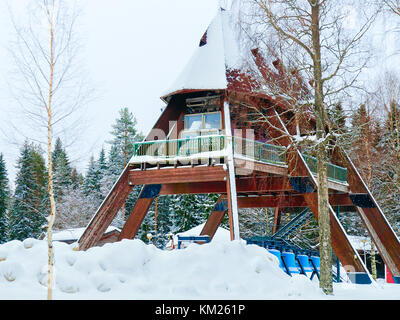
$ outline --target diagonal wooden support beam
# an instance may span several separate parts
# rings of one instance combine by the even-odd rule
[[[364,201],[355,201],[358,206],[356,208],[364,224],[375,244],[383,260],[390,270],[396,283],[400,283],[400,243],[395,233],[391,227],[384,214],[357,170],[345,151],[340,148],[335,148],[333,155],[333,159],[340,165],[347,168],[348,177],[348,181],[351,191],[354,193],[363,195]]]
[[[131,183],[129,180],[129,166],[126,166],[118,179],[98,209],[86,228],[84,232],[78,241],[80,250],[86,250],[92,246],[96,245],[99,240],[116,215],[128,196],[132,190],[135,183]],[[168,132],[171,119],[172,120],[178,120],[183,110],[184,102],[184,98],[180,96],[173,96],[162,114],[161,114],[154,127],[159,132]],[[147,136],[146,140],[152,137],[152,132]]]
[[[162,185],[146,185],[143,186],[138,198],[128,218],[121,231],[118,241],[125,239],[133,239],[136,235],[146,215],[154,200],[158,195]]]
[[[200,234],[201,235],[208,235],[212,241],[212,237],[213,238],[227,211],[228,208],[227,203],[226,197],[222,196],[220,196],[213,210],[209,216],[206,223],[203,228]]]
[[[330,214],[330,226],[332,247],[335,253],[349,274],[355,275],[355,277],[359,277],[359,272],[369,278],[369,274],[367,269],[360,258],[357,252],[350,242],[344,230],[330,204],[329,206]],[[318,196],[315,190],[317,190],[317,182],[308,167],[304,159],[298,150],[291,149],[289,153],[288,158],[288,163],[289,171],[293,176],[308,177],[314,186],[314,188],[305,188],[303,195],[304,198],[315,217],[318,221]]]
[[[133,185],[128,183],[128,167],[126,167],[98,209],[82,235],[78,241],[80,250],[86,250],[91,247],[96,245],[114,218],[132,190]]]
[[[330,204],[329,209],[332,247],[342,264],[347,267],[348,274],[354,277],[353,281],[356,282],[360,280],[367,283],[372,281],[366,266],[362,262],[357,252],[350,242],[342,226],[338,220]],[[292,147],[288,149],[287,156],[288,172],[290,177],[307,177],[313,187],[314,188],[310,188],[310,183],[304,184],[300,181],[299,187],[304,189],[302,191],[304,198],[318,221],[318,200],[316,192],[318,184],[313,174],[309,168],[299,150],[297,150]],[[273,119],[277,119],[273,122],[281,131],[286,133],[285,138],[288,140],[282,139],[283,145],[290,146],[292,142],[292,139],[285,125],[275,109],[271,114]],[[277,131],[277,129],[272,128],[272,131]]]

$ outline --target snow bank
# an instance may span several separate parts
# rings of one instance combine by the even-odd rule
[[[316,284],[300,276],[292,279],[279,268],[277,259],[262,248],[252,245],[246,245],[240,242],[220,241],[204,245],[190,244],[185,250],[164,251],[138,240],[123,240],[123,241],[92,248],[85,252],[73,250],[73,246],[60,242],[54,242],[55,252],[55,282],[54,299],[245,299],[302,297],[307,296],[319,297],[321,294]],[[0,266],[0,299],[46,299],[47,242],[42,240],[28,239],[24,242],[12,241],[0,246],[1,257]]]
[[[247,245],[239,241],[216,241],[205,245],[190,244],[186,249],[169,251],[161,250],[152,245],[148,245],[137,239],[106,244],[102,247],[94,247],[86,251],[73,251],[73,245],[54,241],[55,255],[55,280],[54,299],[61,299],[322,299],[326,298],[319,289],[317,281],[311,281],[304,276],[289,277],[279,268],[277,258],[262,248],[255,245]],[[47,243],[42,240],[27,239],[23,242],[13,241],[0,245],[0,299],[46,299]],[[343,284],[337,290],[336,298],[359,298],[396,299],[400,298],[400,286],[394,285],[385,290],[378,286]]]

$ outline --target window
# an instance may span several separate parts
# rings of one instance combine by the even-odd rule
[[[184,132],[182,132],[182,137],[190,137],[202,135],[215,135],[220,133],[221,125],[221,112],[212,112],[210,113],[199,113],[195,114],[185,115],[184,120]]]
[[[202,114],[196,114],[192,115],[189,115],[185,116],[185,130],[190,131],[197,131],[202,129]]]
[[[204,129],[220,129],[221,127],[221,119],[219,111],[218,113],[214,113],[204,114]]]

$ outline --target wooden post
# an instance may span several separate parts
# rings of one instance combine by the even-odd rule
[[[227,188],[226,186],[227,192],[228,206],[229,220],[230,224],[231,240],[239,240],[240,238],[239,223],[238,214],[237,195],[236,188],[235,171],[233,157],[233,146],[231,124],[229,104],[225,101],[223,106],[224,112],[225,132],[226,144],[226,148],[227,154],[226,158],[227,170],[227,182],[226,180]]]
[[[281,212],[279,207],[276,207],[275,210],[274,217],[274,221],[272,234],[274,234],[279,230],[281,217]]]

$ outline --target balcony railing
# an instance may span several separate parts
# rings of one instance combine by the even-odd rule
[[[233,143],[234,154],[243,156],[247,158],[266,163],[281,165],[286,165],[286,148],[257,141],[236,137],[232,137]]]
[[[347,182],[347,169],[333,164],[329,163],[327,167],[327,171],[328,179],[331,180],[341,182]],[[304,158],[311,172],[315,175],[317,174],[317,159],[314,157],[307,155],[303,154],[303,158]]]
[[[147,141],[134,144],[134,154],[130,162],[138,162],[166,160],[177,160],[182,161],[186,159],[219,158],[226,157],[227,139],[232,139],[234,155],[244,158],[270,164],[281,165],[286,165],[286,148],[257,141],[236,137],[230,137],[222,135],[212,135],[208,136],[199,136],[182,139]],[[347,170],[343,168],[330,163],[328,166],[328,179],[341,182],[347,182]],[[312,173],[316,175],[317,169],[317,165],[316,158],[304,154],[303,156]]]
[[[134,157],[145,157],[143,156],[153,157],[172,158],[192,156],[211,152],[215,153],[222,152],[225,148],[225,136],[219,135],[215,135],[211,136],[200,136],[181,139],[148,141],[134,144]]]
[[[134,144],[134,152],[133,159],[137,158],[137,160],[144,159],[144,157],[154,157],[167,159],[182,159],[186,157],[218,157],[222,157],[226,155],[227,139],[231,137],[220,135],[214,135],[210,136],[200,136],[188,138],[171,140],[149,141]],[[236,137],[232,137],[234,154],[250,159],[267,163],[286,165],[285,148],[256,141]]]

